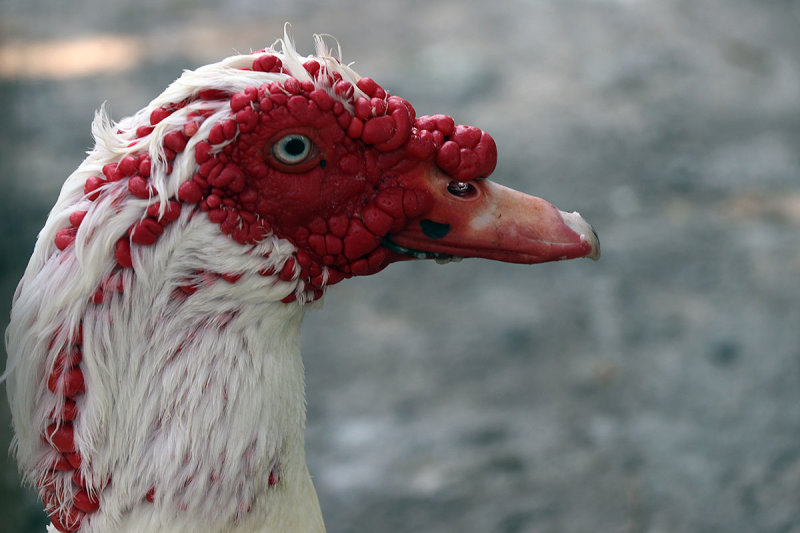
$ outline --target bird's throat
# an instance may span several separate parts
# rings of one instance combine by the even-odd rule
[[[303,531],[323,531],[321,513],[305,462],[304,441],[305,414],[303,365],[299,349],[299,334],[304,312],[301,305],[270,302],[255,306],[224,309],[202,316],[193,311],[193,323],[187,324],[180,311],[153,324],[145,358],[132,347],[132,357],[116,369],[116,412],[107,417],[110,435],[128,435],[124,442],[111,443],[101,451],[102,462],[110,465],[113,481],[103,492],[101,510],[91,523],[118,526],[120,531],[294,531],[295,524],[303,524]],[[122,399],[141,408],[132,411],[121,404]],[[183,339],[165,340],[176,331],[182,331]],[[180,329],[169,322],[184,319]],[[203,298],[199,291],[191,297]]]

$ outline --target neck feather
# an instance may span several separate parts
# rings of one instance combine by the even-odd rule
[[[82,258],[62,255],[34,259],[17,293],[8,334],[10,353],[27,355],[10,359],[9,388],[18,438],[17,457],[30,479],[40,484],[54,450],[40,439],[49,412],[62,408],[65,400],[50,393],[41,381],[54,367],[58,343],[80,328],[85,393],[75,397],[78,414],[73,422],[75,451],[83,459],[75,472],[100,503],[97,511],[87,515],[80,531],[323,531],[321,514],[305,463],[304,448],[305,403],[303,366],[299,350],[299,333],[305,305],[280,301],[296,289],[297,283],[258,273],[259,268],[281,265],[294,249],[276,237],[247,250],[225,236],[198,226],[209,224],[206,218],[183,213],[180,223],[162,236],[164,246],[143,248],[131,268],[115,274],[118,291],[111,291],[99,302],[92,302],[65,279],[79,279],[88,287],[101,285],[109,273]],[[58,490],[78,492],[71,475],[57,473]]]

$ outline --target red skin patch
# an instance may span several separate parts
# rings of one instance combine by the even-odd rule
[[[311,259],[309,266],[301,265],[300,278],[311,285],[311,266],[341,270],[343,276],[332,277],[329,284],[343,277],[373,273],[402,257],[387,251],[372,256],[386,234],[400,229],[423,216],[431,203],[425,188],[415,186],[440,159],[453,177],[463,181],[486,176],[494,169],[496,154],[491,136],[474,127],[456,126],[451,118],[442,115],[417,119],[412,106],[401,98],[390,96],[372,80],[363,77],[358,87],[371,97],[354,100],[354,118],[322,91],[289,78],[282,86],[274,83],[248,89],[231,97],[230,104],[237,117],[211,127],[208,142],[197,145],[194,158],[200,163],[199,176],[180,185],[178,196],[184,203],[196,203],[226,233],[241,243],[252,243],[252,227],[268,227],[281,237],[289,240]],[[281,140],[291,134],[305,136],[313,145],[305,158],[296,162],[281,160],[276,152]],[[338,95],[353,99],[353,85],[340,80],[333,88]],[[239,129],[234,141],[222,153],[213,147],[233,138],[232,124]],[[261,60],[262,67],[272,60]]]
[[[48,379],[48,389],[54,394],[66,397],[72,397],[85,392],[85,384],[83,374],[79,368],[72,368],[56,367]]]
[[[96,496],[91,496],[86,490],[82,489],[74,495],[74,505],[77,509],[86,513],[93,513],[99,509],[99,502]]]
[[[77,399],[85,393],[85,384],[82,371],[80,367],[82,360],[82,327],[78,326],[71,336],[72,344],[65,346],[59,351],[48,379],[48,388],[52,394],[62,397],[63,402],[59,408],[55,408],[49,413],[47,426],[42,433],[42,441],[57,453],[56,457],[49,467],[50,471],[41,476],[37,482],[40,494],[53,524],[59,531],[66,532],[78,531],[87,514],[95,512],[99,509],[100,503],[96,495],[96,489],[88,490],[79,470],[83,465],[83,458],[76,450],[74,421],[79,415]],[[63,501],[65,493],[56,491],[58,484],[54,481],[56,476],[70,475],[75,491],[71,501]],[[55,335],[50,346],[55,345]]]
[[[63,453],[75,451],[74,444],[74,431],[71,423],[65,423],[61,424],[50,424],[46,429],[43,439],[56,450]]]
[[[334,76],[333,92],[353,105],[353,114],[311,82],[294,79],[251,87],[233,95],[212,88],[198,92],[198,99],[216,100],[228,99],[233,117],[212,125],[207,138],[195,145],[196,174],[182,183],[163,217],[155,204],[117,243],[114,251],[119,268],[132,267],[131,245],[154,246],[167,225],[176,219],[183,205],[204,211],[220,230],[241,244],[254,244],[271,232],[292,242],[310,260],[300,267],[299,277],[306,285],[321,289],[310,281],[325,267],[340,274],[329,276],[328,284],[353,275],[369,275],[406,256],[387,251],[374,255],[386,234],[397,232],[424,217],[432,202],[426,181],[432,168],[463,182],[484,177],[494,170],[497,152],[491,136],[476,127],[457,125],[446,115],[416,117],[413,107],[404,99],[390,95],[373,80],[362,77],[356,86],[368,96],[356,98],[353,85]],[[83,190],[91,201],[97,199],[106,183],[126,179],[130,195],[147,200],[156,194],[149,180],[151,162],[147,154],[130,155],[103,167],[103,176],[89,177]],[[165,133],[162,142],[168,161],[186,149],[188,137],[195,134],[208,114],[193,111],[184,126]],[[288,134],[298,136],[311,143],[307,154],[299,160],[283,159],[277,151]],[[71,246],[83,215],[69,217],[73,227],[59,230],[54,241],[61,251]],[[253,70],[282,72],[281,60],[266,53],[255,59]],[[152,127],[188,103],[184,100],[155,109],[149,118]],[[331,79],[314,61],[305,68],[320,79]],[[100,291],[92,299],[99,304],[105,297]]]

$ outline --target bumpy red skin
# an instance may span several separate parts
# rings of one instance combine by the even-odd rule
[[[292,79],[280,84],[250,88],[230,98],[235,120],[213,128],[208,143],[200,143],[194,153],[199,165],[197,174],[179,190],[179,200],[198,204],[221,229],[243,244],[255,242],[270,230],[298,247],[297,258],[307,287],[316,291],[322,287],[322,266],[329,267],[328,285],[350,276],[372,274],[394,261],[407,258],[380,246],[384,235],[400,230],[429,210],[432,201],[425,182],[430,169],[437,166],[456,180],[465,181],[490,175],[496,163],[496,146],[489,135],[475,127],[455,126],[450,116],[416,117],[413,107],[400,97],[388,96],[374,81],[363,77],[357,86],[372,97],[353,100],[354,116],[321,89]],[[293,132],[308,136],[315,145],[308,157],[297,165],[282,164],[273,153],[273,143]],[[234,130],[234,121],[240,133],[235,141],[216,154],[214,144],[222,144]]]
[[[491,136],[476,127],[457,125],[446,115],[416,117],[413,107],[404,99],[389,95],[370,78],[361,78],[356,86],[368,96],[355,98],[352,84],[328,77],[314,61],[305,66],[314,75],[332,81],[332,90],[352,107],[352,113],[339,101],[311,82],[289,78],[283,83],[262,84],[232,95],[216,90],[200,91],[199,99],[229,99],[233,117],[211,127],[209,136],[195,146],[196,173],[179,187],[177,198],[169,200],[165,214],[160,214],[156,205],[117,242],[115,253],[120,268],[132,267],[130,245],[155,245],[166,226],[177,218],[183,205],[194,204],[237,242],[254,245],[271,232],[292,242],[298,249],[295,262],[290,261],[279,275],[285,280],[299,278],[316,299],[322,295],[322,287],[351,276],[373,274],[392,262],[409,258],[381,246],[383,236],[405,229],[412,221],[419,220],[432,207],[430,172],[464,182],[488,176],[494,169],[498,153]],[[107,183],[126,179],[130,195],[147,199],[155,194],[149,180],[151,160],[145,152],[104,166],[103,175],[88,178],[84,193],[94,202]],[[306,135],[314,144],[307,158],[291,166],[276,159],[273,144],[292,133]],[[193,113],[183,128],[168,132],[162,141],[169,163],[184,150],[206,115]],[[54,242],[63,251],[74,241],[83,211],[70,218],[72,226],[59,231]],[[182,101],[154,110],[150,119],[153,126],[189,102]],[[280,71],[280,59],[263,55],[253,66]],[[151,134],[152,125],[138,128],[138,136]],[[99,290],[92,301],[101,304],[104,295]],[[446,187],[447,180],[434,186]]]

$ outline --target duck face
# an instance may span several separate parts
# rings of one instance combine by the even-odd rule
[[[497,148],[491,136],[477,127],[458,125],[447,115],[417,117],[410,102],[389,94],[370,78],[362,78],[354,85],[314,70],[314,81],[292,78],[247,89],[230,97],[233,118],[212,128],[208,140],[198,143],[195,149],[199,172],[178,191],[185,200],[196,202],[221,229],[243,244],[255,242],[271,231],[297,247],[297,259],[309,279],[326,272],[327,285],[354,275],[371,275],[394,261],[418,258],[480,257],[518,263],[533,263],[586,256],[595,257],[600,251],[594,231],[576,214],[563,213],[545,201],[496,184],[487,179],[497,163]],[[231,140],[225,133],[226,128],[238,134]]]

